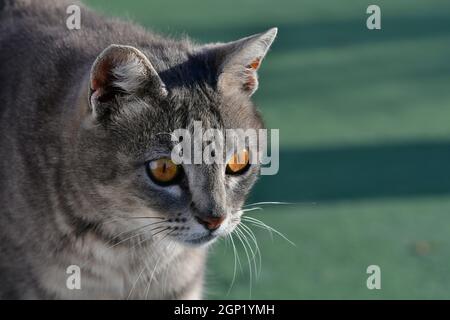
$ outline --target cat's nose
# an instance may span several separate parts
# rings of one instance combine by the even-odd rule
[[[207,228],[208,230],[213,231],[219,228],[222,223],[225,219],[225,217],[223,216],[217,217],[213,216],[203,217],[205,216],[199,217],[200,216],[195,216],[196,220],[201,224]]]

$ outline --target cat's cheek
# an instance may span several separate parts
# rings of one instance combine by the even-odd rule
[[[159,193],[163,193],[169,195],[170,197],[177,198],[182,198],[183,194],[183,192],[182,188],[178,185],[161,186],[154,183],[150,181],[146,181],[146,187],[151,189],[152,191],[156,191]]]
[[[181,188],[177,185],[172,185],[174,186],[163,187],[165,192],[169,193],[170,195],[174,197],[179,198],[182,196],[182,192]]]
[[[239,184],[240,180],[239,177],[230,177],[228,180],[227,185],[229,189],[234,190],[239,188]]]

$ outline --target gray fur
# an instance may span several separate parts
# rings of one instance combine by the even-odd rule
[[[191,128],[193,120],[202,120],[204,127],[225,128],[263,128],[261,118],[249,98],[257,87],[245,88],[242,84],[248,76],[256,76],[255,70],[245,71],[253,55],[262,59],[275,36],[274,30],[237,43],[198,45],[186,39],[179,41],[163,38],[132,24],[102,17],[82,6],[82,30],[68,30],[65,25],[67,1],[14,1],[0,0],[0,299],[123,299],[127,298],[150,299],[201,299],[207,246],[194,240],[207,231],[193,218],[193,214],[224,215],[228,218],[226,227],[217,231],[221,237],[232,231],[239,220],[239,211],[260,169],[255,165],[244,175],[237,177],[224,176],[224,165],[184,165],[185,176],[179,185],[168,188],[154,185],[146,175],[144,164],[147,160],[169,155],[173,145],[167,133],[178,128]],[[95,64],[110,45],[126,46],[139,57],[143,67],[126,65],[117,71],[114,80],[121,91],[114,92],[114,98],[103,102],[93,90],[91,80],[96,74]],[[158,237],[152,228],[129,240],[130,231],[156,221],[152,219],[132,219],[144,216],[165,218],[160,225],[174,231],[166,237]],[[81,290],[69,290],[66,286],[66,268],[70,265],[81,266]],[[143,70],[144,78],[134,77],[136,70]]]

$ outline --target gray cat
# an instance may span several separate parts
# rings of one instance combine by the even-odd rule
[[[257,70],[276,35],[276,29],[228,43],[198,45],[187,39],[176,41],[156,35],[130,23],[102,17],[81,5],[81,30],[68,30],[65,23],[67,6],[73,3],[64,1],[0,1],[0,297],[6,299],[201,299],[208,244],[231,233],[240,221],[241,207],[260,170],[257,164],[246,163],[244,167],[233,168],[228,164],[175,164],[169,159],[174,143],[169,132],[179,128],[192,128],[193,121],[200,120],[205,128],[263,128],[262,120],[250,98],[258,87]],[[72,265],[80,267],[80,289],[71,287],[67,270]]]

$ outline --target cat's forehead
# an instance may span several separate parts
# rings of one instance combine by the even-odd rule
[[[153,100],[149,97],[138,102],[126,102],[119,107],[124,110],[115,123],[116,129],[116,139],[120,141],[123,148],[137,155],[150,147],[167,147],[171,145],[171,135],[175,130],[182,129],[193,131],[195,121],[200,123],[203,130],[210,129],[259,129],[264,126],[260,116],[252,102],[246,97],[220,93],[214,87],[204,83],[197,84],[169,89],[169,94],[166,99],[159,101]]]
[[[261,118],[255,107],[248,98],[244,96],[240,97],[221,93],[216,90],[212,87],[207,87],[205,85],[197,87],[193,90],[186,90],[182,94],[171,100],[168,106],[169,110],[173,110],[173,113],[170,112],[166,115],[170,117],[174,116],[174,124],[179,128],[192,128],[194,121],[201,121],[205,129],[211,128],[222,129],[236,129],[241,128],[246,129],[251,128],[258,129],[264,127]]]
[[[232,92],[228,89],[222,90],[218,89],[218,76],[216,66],[208,58],[210,57],[200,54],[193,54],[175,58],[184,62],[171,64],[165,70],[160,73],[160,77],[165,84],[169,92],[167,103],[167,109],[170,111],[166,115],[177,120],[176,126],[186,128],[194,121],[202,121],[207,128],[258,128],[262,126],[262,122],[251,101],[249,95],[238,90]],[[173,56],[169,60],[173,63]]]

